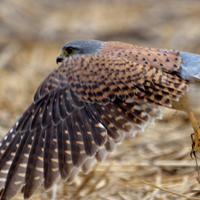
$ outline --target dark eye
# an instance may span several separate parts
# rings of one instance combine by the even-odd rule
[[[67,47],[65,48],[64,49],[64,54],[67,56],[69,56],[73,54],[74,53],[74,49],[71,47]]]

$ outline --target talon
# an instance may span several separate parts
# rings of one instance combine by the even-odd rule
[[[193,151],[190,152],[190,156],[193,160]]]
[[[196,153],[195,151],[191,151],[190,156],[193,160],[193,154],[195,158],[196,156],[197,158]]]
[[[193,152],[195,152],[194,149],[195,144],[193,136],[194,136],[194,133],[191,134],[192,146],[191,144],[192,149],[190,153],[190,156],[193,160],[193,154],[194,156],[197,155]]]
[[[192,155],[195,155],[193,156],[197,157],[196,154],[197,151],[199,146],[200,146],[200,132],[199,121],[198,123],[192,112],[191,110],[189,113],[189,117],[193,127],[194,132],[195,133],[191,134],[192,146],[192,150],[190,154],[190,155],[192,159]]]

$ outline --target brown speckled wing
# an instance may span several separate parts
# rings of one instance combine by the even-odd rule
[[[109,56],[113,56],[114,58],[118,57],[127,59],[136,63],[144,65],[149,65],[157,68],[167,72],[176,72],[181,71],[181,67],[182,59],[180,56],[180,52],[175,50],[167,50],[161,49],[149,48],[137,46],[132,46],[134,45],[118,42],[107,42],[103,49],[101,50],[99,54],[105,56],[105,55]]]
[[[143,130],[155,118],[162,117],[158,105],[170,107],[172,100],[178,101],[187,89],[187,82],[179,77],[174,73],[180,70],[180,58],[177,52],[170,51],[154,50],[130,46],[125,46],[121,43],[108,43],[98,55],[86,55],[72,56],[65,60],[58,69],[51,73],[39,87],[34,97],[34,101],[0,143],[0,188],[4,188],[1,199],[11,199],[23,186],[24,198],[29,198],[43,182],[45,189],[49,189],[57,180],[60,177],[70,183],[81,169],[87,173],[93,165],[95,160],[100,162],[104,160],[108,152],[112,152],[115,148],[116,144],[122,142],[125,132],[135,136],[138,130]],[[115,51],[111,51],[114,47]]]
[[[87,102],[95,102],[101,105],[106,105],[118,98],[123,101],[134,100],[138,99],[143,101],[165,106],[171,106],[171,100],[178,100],[181,95],[187,90],[187,85],[186,81],[177,76],[173,70],[173,65],[169,72],[166,68],[164,69],[151,65],[143,64],[139,62],[134,62],[124,58],[118,57],[94,55],[86,55],[74,58],[70,58],[65,61],[65,65],[61,66],[60,70],[67,74],[66,75],[71,89],[72,89],[79,99],[82,99]],[[69,66],[68,72],[65,71],[66,65]]]

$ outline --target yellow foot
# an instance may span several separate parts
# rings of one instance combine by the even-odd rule
[[[196,153],[198,148],[200,145],[200,122],[197,122],[196,118],[195,118],[193,113],[191,110],[189,113],[189,118],[192,124],[194,132],[191,136],[192,140],[192,150],[190,154],[192,158],[192,156],[193,154],[196,158]]]

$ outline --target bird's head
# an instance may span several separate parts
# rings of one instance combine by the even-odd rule
[[[57,63],[61,62],[66,58],[70,56],[85,54],[97,54],[102,49],[105,44],[106,43],[101,41],[95,40],[77,40],[69,42],[62,46],[61,50],[56,59],[56,60]]]

